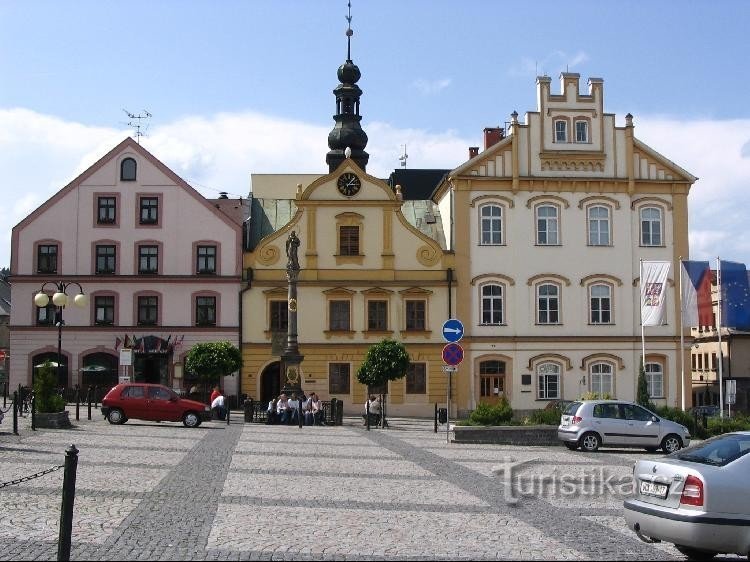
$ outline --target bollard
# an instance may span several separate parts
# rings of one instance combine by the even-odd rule
[[[300,396],[297,401],[298,405],[297,408],[298,420],[299,428],[303,428],[302,411],[302,401]]]
[[[75,417],[76,421],[79,421],[80,417],[79,418],[80,411],[79,413],[80,407],[80,388],[76,387],[76,410]]]
[[[98,409],[99,395],[99,388],[100,387],[96,386],[94,388],[94,407]]]
[[[90,386],[87,392],[88,412],[88,420],[90,421],[92,418],[92,406],[91,397],[92,391],[91,393],[91,388]]]
[[[244,412],[244,422],[248,423],[252,422],[253,402],[252,400],[248,400],[246,399],[243,404]]]
[[[434,432],[437,433],[438,431],[438,405],[439,404],[435,403],[434,416]]]
[[[36,431],[35,423],[36,421],[35,417],[36,411],[36,399],[35,395],[32,395],[31,410],[31,427],[32,431]]]
[[[64,467],[64,474],[58,543],[58,548],[57,561],[69,561],[70,557],[73,511],[75,496],[76,475],[78,459],[78,451],[73,443],[66,451],[66,455]]]
[[[230,421],[231,407],[227,407],[226,410],[226,424],[227,426],[230,425]]]
[[[367,431],[371,431],[370,424],[370,402],[369,398],[366,398],[365,406],[365,410],[366,424]]]
[[[18,395],[17,391],[14,391],[13,396],[13,434],[18,436]]]

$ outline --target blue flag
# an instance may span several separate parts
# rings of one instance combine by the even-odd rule
[[[748,283],[748,274],[744,264],[735,262],[720,261],[721,303],[721,326],[743,330],[750,330],[750,287]]]

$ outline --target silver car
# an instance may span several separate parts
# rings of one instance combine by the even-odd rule
[[[563,412],[558,430],[558,437],[568,449],[574,450],[580,447],[583,451],[593,452],[598,450],[600,446],[639,447],[654,451],[661,447],[668,454],[690,445],[690,434],[688,429],[682,425],[662,418],[643,407],[632,402],[613,400],[584,400],[571,403]]]
[[[624,502],[625,516],[628,527],[646,542],[669,542],[690,559],[708,559],[719,553],[750,555],[750,489],[747,479],[750,474],[750,432],[736,432],[709,439],[691,448],[674,453],[657,461],[641,459],[634,466],[635,497]]]

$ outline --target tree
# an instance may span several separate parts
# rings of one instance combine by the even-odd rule
[[[643,363],[641,361],[637,384],[637,403],[645,407],[650,407],[650,397],[648,391],[648,386]]]
[[[57,379],[55,371],[50,361],[45,361],[42,367],[40,367],[34,377],[34,383],[33,387],[35,399],[35,404],[36,410],[40,413],[53,413],[65,411],[65,401],[62,397],[58,395],[56,387]]]
[[[228,341],[208,342],[195,344],[188,353],[185,363],[186,370],[196,374],[204,386],[212,386],[218,384],[220,377],[232,374],[240,368],[242,359],[240,350]]]
[[[383,386],[389,381],[400,379],[405,376],[410,364],[409,356],[404,345],[399,342],[389,339],[385,339],[369,348],[364,361],[357,371],[357,378],[359,382],[369,387]],[[385,428],[385,410],[383,410],[382,423]],[[384,403],[382,394],[380,404]]]

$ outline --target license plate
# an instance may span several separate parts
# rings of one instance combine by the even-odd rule
[[[568,427],[570,426],[570,422],[569,418],[563,418],[562,421],[561,425],[564,427]]]
[[[666,498],[668,489],[667,485],[661,484],[645,481],[640,481],[640,491],[641,495],[657,497],[662,499]]]

